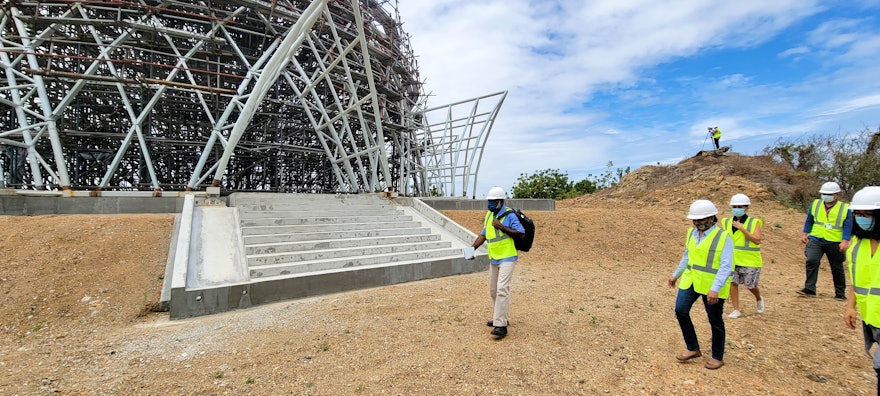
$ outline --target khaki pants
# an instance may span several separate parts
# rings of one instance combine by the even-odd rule
[[[496,327],[506,327],[508,324],[510,300],[510,285],[512,278],[514,268],[516,261],[502,263],[499,265],[489,265],[489,290],[493,305],[493,325]]]

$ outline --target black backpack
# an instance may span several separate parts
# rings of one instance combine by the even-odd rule
[[[507,214],[513,213],[516,215],[519,221],[523,226],[525,233],[518,238],[514,238],[515,248],[520,251],[527,252],[531,249],[534,240],[535,230],[534,221],[518,209],[512,209],[505,212],[498,217],[500,222]]]

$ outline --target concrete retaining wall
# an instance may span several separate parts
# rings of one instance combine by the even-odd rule
[[[205,192],[186,193],[182,192],[170,192],[160,197],[150,196],[153,192],[114,192],[106,192],[100,197],[88,197],[88,192],[76,191],[73,196],[46,195],[42,196],[28,196],[16,194],[14,190],[0,190],[7,193],[0,193],[0,215],[36,215],[59,214],[108,214],[131,213],[180,213],[183,208],[184,196],[194,195],[197,203],[208,198]],[[435,210],[486,210],[486,201],[462,198],[448,198],[427,197],[418,199]],[[555,201],[550,199],[510,199],[505,202],[509,207],[528,211],[555,211]],[[228,204],[228,197],[214,198]]]

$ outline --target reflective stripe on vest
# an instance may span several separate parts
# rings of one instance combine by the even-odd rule
[[[761,249],[760,245],[752,243],[742,232],[734,233],[732,226],[733,218],[725,218],[721,220],[723,228],[730,233],[734,243],[734,265],[742,267],[754,267],[758,268],[762,267],[762,262]],[[747,217],[744,227],[750,234],[754,233],[760,221],[761,220],[753,217]]]
[[[841,242],[843,234],[843,225],[848,211],[849,205],[838,201],[826,212],[824,209],[824,204],[820,199],[815,199],[811,206],[811,213],[813,217],[813,224],[810,235],[832,242]],[[834,218],[834,222],[830,222],[830,218]]]
[[[713,274],[717,274],[718,269],[713,267],[713,263],[717,252],[717,248],[721,238],[723,234],[720,230],[716,230],[715,234],[712,240],[707,257],[705,264],[702,266],[689,263],[688,265],[688,269],[693,269],[695,270]],[[690,234],[689,239],[694,237]]]
[[[880,327],[880,285],[870,285],[880,279],[880,256],[872,258],[870,240],[862,247],[862,239],[857,239],[847,251],[847,259],[856,300],[855,304],[864,322],[876,327]]]
[[[500,260],[516,256],[517,254],[514,241],[510,236],[500,231],[498,231],[492,226],[492,222],[495,217],[492,211],[487,211],[486,217],[484,219],[485,236],[488,243],[487,249],[489,258],[492,260]]]

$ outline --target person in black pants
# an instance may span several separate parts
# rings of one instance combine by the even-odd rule
[[[838,184],[834,182],[828,182],[823,184],[820,190],[821,198],[813,201],[807,214],[801,238],[801,242],[805,244],[806,268],[806,277],[803,289],[796,292],[803,296],[816,296],[816,286],[821,259],[823,255],[827,256],[831,268],[835,292],[835,298],[840,301],[846,301],[846,279],[843,263],[845,259],[844,253],[849,246],[853,221],[848,204],[839,201],[841,190]]]

